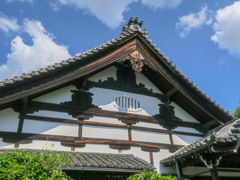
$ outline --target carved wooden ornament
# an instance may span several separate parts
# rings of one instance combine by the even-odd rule
[[[144,60],[143,56],[139,53],[140,52],[136,50],[136,51],[133,52],[129,55],[133,58],[130,60],[133,70],[137,72],[141,72],[142,70],[143,65],[144,67]]]

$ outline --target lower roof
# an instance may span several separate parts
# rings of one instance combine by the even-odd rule
[[[49,152],[63,154],[69,154],[73,161],[69,163],[67,168],[62,168],[65,170],[75,170],[96,171],[104,171],[125,172],[139,172],[144,170],[147,169],[152,171],[155,170],[155,167],[146,161],[134,156],[131,154],[125,154],[103,153],[99,153],[83,152],[61,151],[47,151]],[[5,153],[6,152],[12,149],[0,149],[0,155]],[[43,151],[44,150],[39,150],[25,149],[29,152]],[[22,149],[18,149],[16,150],[20,150]]]
[[[208,132],[205,137],[180,149],[168,157],[165,158],[161,160],[161,164],[166,164],[171,163],[179,159],[184,158],[188,156],[192,156],[192,154],[195,154],[200,152],[205,149],[211,153],[218,153],[222,154],[227,153],[237,153],[240,146],[240,119],[235,119],[233,120],[228,122],[223,125],[221,125]]]

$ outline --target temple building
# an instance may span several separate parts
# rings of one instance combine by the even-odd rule
[[[124,25],[120,36],[97,47],[68,59],[40,69],[5,80],[0,82],[0,154],[11,148],[25,148],[30,151],[41,150],[48,150],[69,153],[73,160],[64,170],[74,178],[89,179],[126,179],[130,174],[139,173],[145,169],[157,171],[164,175],[174,175],[181,179],[236,179],[240,178],[240,158],[239,154],[240,138],[240,120],[233,119],[231,115],[213,101],[177,69],[151,41],[146,30],[141,29],[143,21],[138,22],[138,18],[130,18],[128,24]]]

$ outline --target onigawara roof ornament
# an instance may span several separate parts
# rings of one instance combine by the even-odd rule
[[[136,18],[134,20],[132,16],[129,20],[128,24],[125,24],[123,27],[121,35],[128,33],[130,33],[134,31],[138,31],[142,33],[144,37],[145,36],[147,39],[148,35],[148,34],[146,30],[145,29],[143,30],[142,31],[141,27],[143,23],[143,21],[138,22],[140,21],[138,21],[138,17],[134,17]]]

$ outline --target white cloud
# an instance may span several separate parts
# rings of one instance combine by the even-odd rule
[[[141,0],[143,5],[145,5],[152,9],[165,8],[174,9],[178,7],[178,5],[183,1],[181,0]]]
[[[31,46],[24,43],[22,37],[18,36],[12,41],[11,46],[11,53],[9,53],[7,57],[8,59],[6,64],[0,66],[1,79],[7,78],[34,70],[54,63],[70,57],[70,55],[66,46],[56,44],[53,40],[52,36],[46,32],[45,28],[42,26],[41,22],[37,21],[25,20],[23,26],[24,31],[30,35],[32,39],[33,44]]]
[[[94,16],[109,27],[114,28],[118,27],[123,21],[123,12],[127,11],[130,4],[135,2],[139,2],[139,0],[85,0],[49,0],[50,4],[50,5],[54,11],[58,11],[62,5],[70,6],[74,8],[83,10],[85,12],[83,13],[88,13]],[[144,5],[145,5],[152,9],[165,8],[169,9],[173,9],[177,7],[182,1],[183,0],[141,0],[140,2]]]
[[[139,0],[92,0],[88,1],[84,0],[59,0],[56,2],[55,0],[55,4],[51,1],[51,5],[55,11],[56,10],[59,9],[57,5],[66,5],[74,7],[82,10],[86,13],[90,13],[92,15],[96,16],[96,18],[100,20],[107,25],[112,28],[114,28],[118,27],[123,20],[123,12],[127,10],[129,4],[133,2],[137,2]]]
[[[26,2],[33,3],[33,0],[7,0],[8,3],[9,1],[9,3],[14,1],[19,2]]]
[[[222,9],[219,9],[216,14],[216,21],[213,26],[215,33],[211,38],[214,42],[218,43],[219,47],[219,48],[226,49],[232,54],[235,54],[240,55],[240,38],[239,34],[240,30],[240,1],[234,3],[233,4]]]
[[[20,26],[17,24],[17,20],[13,18],[11,19],[7,17],[7,16],[0,12],[0,29],[7,33],[10,31],[15,31],[19,30]]]
[[[176,24],[176,28],[181,30],[180,35],[180,37],[185,37],[189,34],[192,29],[198,28],[205,24],[210,25],[212,22],[211,13],[212,12],[208,10],[207,6],[203,6],[200,11],[196,13],[191,13],[187,15],[183,16],[179,18],[179,22]]]

